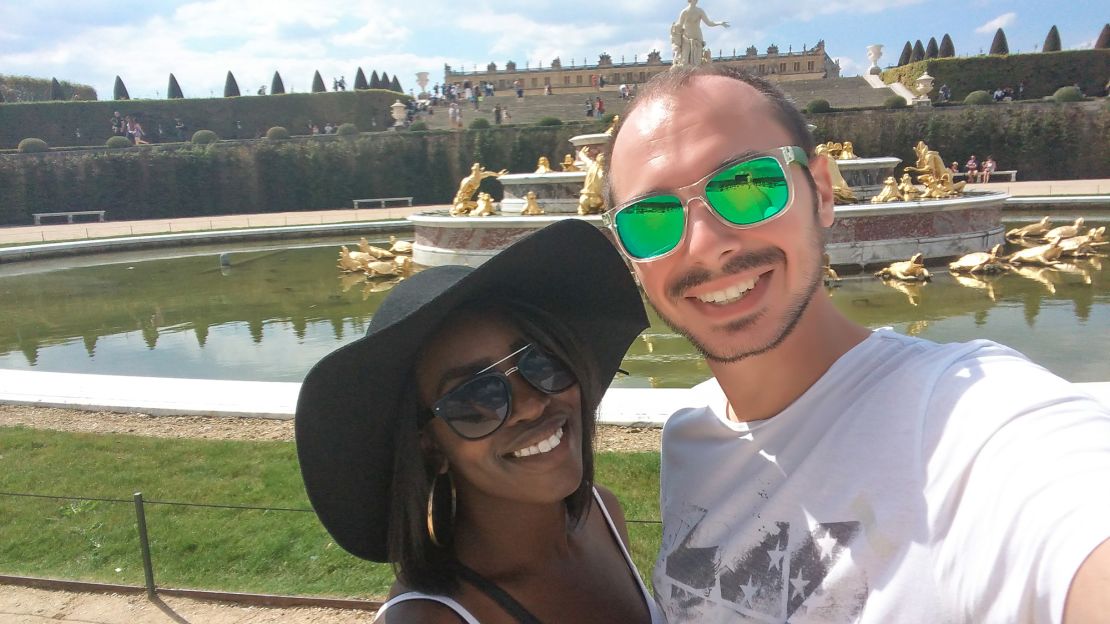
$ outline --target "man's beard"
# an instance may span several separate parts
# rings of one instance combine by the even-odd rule
[[[697,339],[691,332],[664,314],[656,307],[661,319],[675,332],[685,337],[702,356],[710,362],[731,363],[766,353],[778,347],[793,331],[804,314],[814,294],[822,283],[821,261],[824,244],[821,231],[815,227],[813,231],[812,244],[816,261],[806,276],[803,290],[791,298],[782,317],[783,321],[778,333],[764,345],[732,353],[723,353],[712,351],[710,346]],[[785,259],[785,254],[778,248],[739,256],[729,261],[721,270],[726,275],[769,264],[776,260]],[[706,271],[692,271],[667,288],[667,295],[674,297],[686,289],[709,280],[712,276]],[[767,313],[762,311],[750,316],[734,321],[724,326],[723,330],[729,334],[745,331],[763,320]]]

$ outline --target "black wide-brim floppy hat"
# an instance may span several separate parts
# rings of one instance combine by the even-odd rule
[[[594,225],[572,218],[545,227],[496,254],[479,267],[439,266],[419,272],[394,287],[372,318],[365,336],[330,353],[312,368],[302,384],[295,415],[295,436],[303,479],[313,509],[338,545],[360,558],[382,562],[388,561],[387,538],[394,460],[394,432],[399,413],[396,407],[412,372],[420,346],[456,308],[467,302],[512,299],[535,306],[559,318],[585,347],[597,365],[601,376],[600,393],[608,386],[630,344],[648,324],[642,301],[629,271],[611,242]]]

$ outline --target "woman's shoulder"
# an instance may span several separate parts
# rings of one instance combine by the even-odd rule
[[[457,624],[468,621],[464,615],[451,606],[428,597],[413,597],[413,598],[392,604],[374,620],[375,624],[406,624],[417,623],[440,624]]]

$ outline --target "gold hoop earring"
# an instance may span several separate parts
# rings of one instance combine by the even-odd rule
[[[426,515],[427,531],[432,542],[436,547],[443,548],[450,540],[444,539],[442,543],[439,538],[437,538],[435,526],[435,492],[441,475],[437,474],[433,479],[428,498]],[[450,521],[453,526],[456,512],[456,490],[455,485],[449,471],[445,473],[450,487],[451,496],[450,505]]]

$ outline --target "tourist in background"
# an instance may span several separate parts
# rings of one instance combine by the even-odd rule
[[[988,155],[987,159],[982,164],[980,176],[980,182],[987,183],[990,181],[991,174],[995,171],[997,166],[992,155]]]
[[[972,154],[965,164],[965,170],[968,183],[975,183],[978,179],[978,163],[974,154]]]
[[[359,558],[394,564],[396,582],[375,620],[382,623],[547,622],[663,624],[662,616],[630,559],[624,517],[616,496],[594,482],[595,412],[628,347],[648,324],[639,293],[622,259],[595,225],[567,219],[536,232],[493,256],[479,267],[439,266],[421,271],[397,284],[376,311],[364,337],[331,353],[313,367],[302,384],[294,421],[299,465],[312,506],[338,545]]]
[[[594,113],[594,103],[590,98],[586,98],[584,106],[585,114],[588,117],[593,117]]]
[[[605,106],[602,99],[599,95],[596,99],[595,104],[596,117],[600,118],[604,116],[605,112]]]

